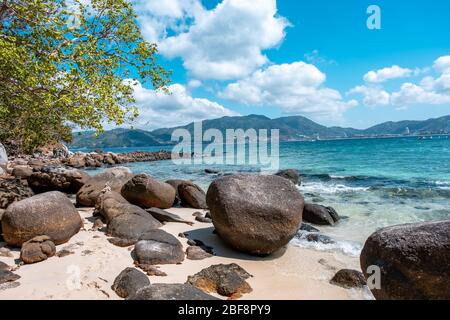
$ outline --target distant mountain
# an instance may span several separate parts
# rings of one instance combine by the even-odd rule
[[[203,130],[214,128],[219,130],[225,135],[226,129],[240,129],[247,130],[251,128],[256,129],[280,129],[280,141],[290,141],[319,138],[324,139],[334,139],[367,136],[393,135],[404,134],[408,129],[411,134],[429,132],[437,133],[449,131],[450,115],[434,119],[430,119],[423,121],[411,121],[389,122],[379,124],[364,130],[338,127],[326,127],[301,116],[284,117],[273,119],[260,115],[249,115],[247,116],[224,117],[217,119],[203,121]],[[116,129],[104,132],[97,137],[94,132],[75,133],[71,148],[97,148],[120,147],[136,147],[155,146],[171,144],[171,135],[174,130],[180,128],[186,129],[193,133],[194,123],[173,128],[165,128],[149,131],[134,129]]]

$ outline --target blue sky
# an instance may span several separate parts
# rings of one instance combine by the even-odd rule
[[[411,119],[424,119],[450,114],[450,2],[446,0],[421,1],[391,0],[347,0],[343,1],[325,0],[305,1],[275,0],[134,0],[139,22],[146,40],[157,42],[160,48],[161,61],[166,68],[173,70],[171,95],[167,97],[145,86],[138,85],[135,92],[141,115],[139,125],[147,129],[182,124],[190,121],[236,114],[244,115],[253,113],[276,117],[291,115],[302,115],[324,124],[364,128],[383,121]],[[366,11],[370,5],[377,5],[381,11],[381,30],[369,30],[365,24],[369,16]]]

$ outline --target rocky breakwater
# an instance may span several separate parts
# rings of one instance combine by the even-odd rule
[[[288,243],[295,235],[301,224],[304,201],[303,197],[293,183],[287,179],[273,175],[260,175],[243,174],[239,175],[227,176],[216,179],[209,187],[206,198],[207,204],[210,210],[213,223],[219,236],[237,250],[256,255],[267,255],[276,251]]]

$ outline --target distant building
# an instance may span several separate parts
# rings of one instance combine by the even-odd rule
[[[405,130],[404,134],[406,135],[410,135],[410,131],[409,127],[406,127]]]

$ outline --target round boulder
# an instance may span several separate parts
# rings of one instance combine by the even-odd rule
[[[376,299],[389,300],[397,300],[402,299],[411,300],[415,299],[450,300],[450,220],[400,225],[381,229],[372,234],[366,241],[360,256],[361,267],[368,281],[368,285]],[[375,286],[377,282],[371,283],[377,268],[379,268],[379,289]]]
[[[131,203],[144,208],[149,208],[154,207],[164,209],[172,207],[175,200],[176,191],[172,186],[166,183],[158,181],[144,174],[140,174],[135,176],[124,185],[121,191],[122,196]]]
[[[54,256],[56,252],[56,248],[55,245],[48,236],[38,236],[26,242],[22,245],[20,256],[21,259],[24,263],[29,264],[40,262],[45,260],[50,257]]]
[[[273,175],[259,175],[243,174],[222,177],[214,181],[209,187],[206,199],[216,231],[222,239],[238,250],[257,255],[265,255],[270,254],[287,244],[295,235],[301,224],[304,201],[303,197],[292,183],[286,179]]]
[[[116,278],[111,288],[112,290],[116,292],[118,296],[122,298],[126,298],[131,295],[136,293],[140,289],[150,285],[150,282],[146,274],[134,268],[128,267],[121,272]]]
[[[14,203],[9,206],[1,219],[3,235],[6,242],[12,246],[20,246],[25,242],[37,236],[48,235],[56,245],[67,242],[71,237],[77,233],[82,226],[82,220],[77,210],[68,198],[61,192],[54,191],[37,195]]]
[[[303,210],[303,221],[318,225],[333,225],[338,222],[340,218],[335,209],[331,207],[326,207],[318,204],[306,203]]]

